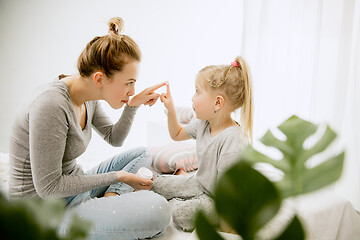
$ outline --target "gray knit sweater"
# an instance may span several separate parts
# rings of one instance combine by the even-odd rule
[[[225,129],[212,138],[210,134],[210,125],[208,121],[200,120],[196,120],[189,123],[185,128],[186,131],[192,138],[196,139],[196,152],[199,166],[196,175],[198,181],[203,187],[207,194],[212,195],[217,181],[226,170],[232,165],[238,161],[241,154],[247,144],[247,140],[242,133],[240,126],[232,126]]]
[[[102,109],[98,101],[90,101],[85,103],[87,112],[86,127],[82,130],[77,120],[67,85],[62,81],[57,80],[40,88],[30,101],[19,109],[13,125],[9,147],[10,165],[9,193],[11,198],[28,197],[39,197],[44,198],[53,197],[60,198],[79,194],[100,187],[110,185],[118,181],[115,172],[92,175],[85,175],[81,167],[76,162],[76,158],[85,152],[91,137],[91,127],[95,130],[103,139],[113,146],[121,146],[129,133],[137,108],[125,107],[121,117],[116,124],[112,124]]]

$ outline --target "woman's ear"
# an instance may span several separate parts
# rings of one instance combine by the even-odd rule
[[[223,96],[219,95],[216,96],[215,109],[213,109],[217,112],[218,111],[224,106],[225,102],[225,100]]]
[[[93,76],[93,80],[95,85],[99,88],[101,88],[103,85],[104,77],[105,77],[104,73],[100,72],[102,71],[98,71],[94,73]]]

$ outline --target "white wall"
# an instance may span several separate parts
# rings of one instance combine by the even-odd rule
[[[1,103],[0,126],[1,130],[0,151],[8,153],[8,141],[11,125],[17,108],[39,84],[51,81],[60,73],[69,74],[76,73],[76,60],[87,43],[95,36],[107,34],[107,21],[114,16],[121,16],[125,22],[125,34],[130,35],[139,45],[143,54],[139,79],[136,86],[137,92],[148,86],[166,80],[170,81],[173,96],[177,105],[190,106],[194,87],[194,78],[197,72],[206,65],[230,63],[241,52],[241,2],[235,0],[217,1],[201,0],[171,1],[165,0],[149,1],[145,0],[109,1],[92,1],[86,0],[76,1],[18,0],[1,0],[0,5],[0,60],[1,84],[0,93]],[[163,120],[163,106],[158,102],[153,108],[143,107],[139,110],[133,127],[123,149],[148,144],[147,140],[153,138],[156,144],[156,136],[147,136],[147,121]],[[86,153],[82,158],[92,162],[112,155],[121,150],[110,147],[94,133],[93,138]],[[114,111],[104,103],[109,114],[114,121],[120,116],[121,111]]]

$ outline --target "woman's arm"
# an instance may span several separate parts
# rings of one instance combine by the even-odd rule
[[[166,84],[167,88],[167,92],[160,95],[160,99],[164,104],[168,111],[167,115],[168,119],[168,130],[170,135],[173,140],[178,141],[187,140],[191,138],[187,133],[184,128],[179,122],[177,116],[175,107],[172,98],[170,91],[169,85],[168,83]]]
[[[129,133],[136,113],[138,108],[130,107],[126,105],[119,120],[114,124],[111,121],[105,113],[101,106],[100,102],[96,101],[94,108],[94,114],[92,118],[92,124],[94,128],[101,137],[107,142],[111,145],[117,147],[122,146],[125,140]]]
[[[41,198],[50,197],[66,197],[78,194],[96,188],[112,184],[118,182],[118,180],[115,172],[95,175],[82,175],[82,171],[78,174],[70,174],[77,170],[80,171],[82,170],[76,168],[76,160],[64,162],[64,155],[72,153],[65,153],[65,149],[67,144],[72,146],[71,151],[77,152],[76,146],[78,142],[73,142],[74,138],[69,137],[69,118],[67,103],[62,99],[56,98],[56,96],[43,95],[39,97],[31,106],[29,110],[29,147],[32,178],[35,189],[37,193]],[[64,169],[69,173],[63,173]]]
[[[121,170],[122,171],[117,171],[116,174],[119,182],[123,182],[131,186],[132,188],[140,190],[149,190],[153,183],[153,181],[149,179],[144,178],[136,175],[136,174],[129,173],[125,171]]]
[[[129,185],[133,188],[139,190],[149,190],[153,183],[153,181],[145,178],[140,177],[134,174],[121,170],[122,171],[117,171],[116,174],[119,181],[119,182],[123,182]],[[118,194],[114,192],[106,192],[103,197],[117,196]]]
[[[155,93],[154,91],[167,83],[163,82],[155,85],[151,87],[147,88],[140,93],[135,96],[129,101],[129,105],[126,105],[120,118],[115,124],[112,123],[103,110],[98,101],[95,102],[95,107],[94,114],[92,120],[92,124],[97,132],[112,146],[122,146],[125,140],[129,133],[137,110],[142,104],[151,106],[156,103],[157,99],[159,98],[159,94]]]

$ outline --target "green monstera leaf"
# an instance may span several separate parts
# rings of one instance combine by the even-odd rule
[[[344,152],[325,160],[320,164],[312,168],[306,167],[306,162],[312,157],[324,151],[336,137],[336,134],[328,125],[325,132],[317,143],[309,149],[304,149],[304,142],[317,131],[317,126],[294,115],[281,124],[278,128],[285,134],[287,140],[283,141],[277,139],[269,130],[260,140],[263,144],[267,146],[276,148],[281,151],[283,158],[280,160],[273,159],[257,151],[249,144],[242,154],[241,159],[251,164],[261,162],[268,163],[272,165],[283,172],[284,176],[282,180],[276,183],[282,194],[283,198],[311,192],[317,190],[338,180],[341,175],[344,161]]]
[[[197,213],[196,220],[196,232],[198,236],[201,240],[224,240],[211,224],[209,222],[203,213],[201,211]]]
[[[291,222],[282,234],[275,239],[276,240],[290,240],[288,239],[295,240],[301,240],[305,239],[305,233],[301,223],[298,217],[295,215]]]
[[[276,160],[257,151],[250,144],[240,156],[240,161],[227,170],[217,183],[214,196],[216,210],[219,216],[223,220],[245,240],[253,240],[259,231],[278,211],[283,198],[311,192],[334,182],[341,176],[344,160],[344,152],[323,161],[315,167],[308,167],[307,161],[327,148],[336,137],[335,132],[328,126],[319,140],[309,149],[304,149],[304,142],[317,131],[317,126],[296,116],[292,116],[278,127],[286,136],[286,141],[278,140],[269,130],[260,140],[266,146],[277,148],[283,155],[282,160]],[[223,239],[217,232],[204,215],[200,212],[196,219],[196,230],[200,240],[219,240]],[[292,239],[299,240],[307,238],[299,218],[296,215],[280,235],[275,240]],[[251,166],[259,162],[269,163],[284,173],[283,179],[277,182],[272,182]]]
[[[245,240],[251,240],[256,238],[257,232],[277,214],[282,200],[279,192],[274,184],[259,172],[251,167],[248,163],[240,162],[233,166],[220,178],[216,187],[214,197],[216,209],[220,218],[229,226],[233,229]],[[197,234],[201,240],[224,240],[221,236],[210,223],[201,211],[197,216],[196,221],[196,230]],[[288,225],[284,231],[277,239],[304,239],[305,235],[301,224],[296,216],[292,222]]]
[[[265,177],[246,163],[240,162],[232,167],[220,178],[216,187],[214,197],[216,210],[228,225],[232,227],[237,232],[245,239],[252,239],[258,230],[272,218],[276,214],[280,207],[281,199],[278,191],[274,185]]]
[[[0,225],[1,239],[52,239],[56,240],[71,239],[85,239],[92,225],[89,221],[84,220],[75,215],[73,216],[69,232],[64,236],[58,236],[58,228],[65,214],[65,204],[63,200],[57,199],[49,199],[45,200],[41,199],[22,199],[10,201],[0,194]]]

